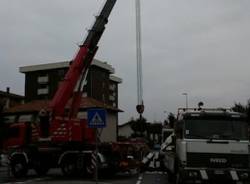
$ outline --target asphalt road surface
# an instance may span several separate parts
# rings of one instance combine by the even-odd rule
[[[48,174],[47,176],[41,177],[36,176],[33,172],[29,172],[29,174],[26,178],[20,179],[16,179],[9,175],[8,170],[5,168],[0,168],[0,183],[5,184],[31,184],[35,183],[42,184],[62,184],[66,183],[79,184],[96,184],[96,182],[91,178],[66,178],[62,176],[60,170],[56,169],[51,170]],[[111,177],[99,178],[98,184],[167,184],[167,178],[165,173],[161,172],[149,172],[139,173],[134,172],[130,173],[120,173],[115,176]]]

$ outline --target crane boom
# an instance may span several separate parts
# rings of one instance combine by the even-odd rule
[[[50,104],[50,108],[54,116],[63,116],[66,104],[73,94],[77,82],[81,76],[86,74],[98,48],[97,45],[105,29],[105,25],[107,24],[109,16],[117,0],[107,0],[99,15],[96,18],[95,22],[92,27],[89,31],[87,36],[83,44],[79,46],[79,50],[76,55],[76,56],[72,61],[69,69],[63,81],[56,92]]]

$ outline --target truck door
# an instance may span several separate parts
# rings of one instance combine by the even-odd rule
[[[25,144],[27,138],[26,135],[26,127],[25,123],[15,123],[17,124],[12,124],[8,126],[7,131],[7,136],[5,141],[4,139],[4,148],[7,149],[10,147],[17,146],[21,146]]]

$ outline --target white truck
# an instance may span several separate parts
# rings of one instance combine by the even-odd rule
[[[228,109],[187,109],[183,108],[178,110],[178,114],[177,121],[175,122],[173,134],[170,135],[162,146],[162,151],[164,154],[164,164],[167,170],[169,180],[178,184],[181,183],[208,183],[212,182],[227,183],[246,183],[250,181],[249,152],[249,147],[248,126],[245,115],[234,112]]]

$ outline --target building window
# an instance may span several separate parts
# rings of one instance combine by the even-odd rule
[[[15,118],[17,118],[13,115],[8,115],[10,116],[4,116],[3,119],[5,123],[14,123],[15,122]]]
[[[37,90],[37,95],[47,95],[49,92],[49,88],[47,85],[46,88],[41,88]]]
[[[21,115],[18,120],[20,122],[32,122],[33,118],[33,115],[29,114],[30,115]]]
[[[110,86],[109,84],[109,90],[114,91],[116,89],[116,85],[115,84],[111,84]]]
[[[102,97],[102,101],[105,102],[105,95],[103,93]]]
[[[111,101],[115,101],[115,97],[111,95],[109,97],[110,102]]]
[[[48,84],[39,84],[38,88],[40,89],[47,88]]]
[[[40,84],[44,84],[48,83],[49,79],[48,75],[44,76],[40,76],[37,78],[37,82]]]

